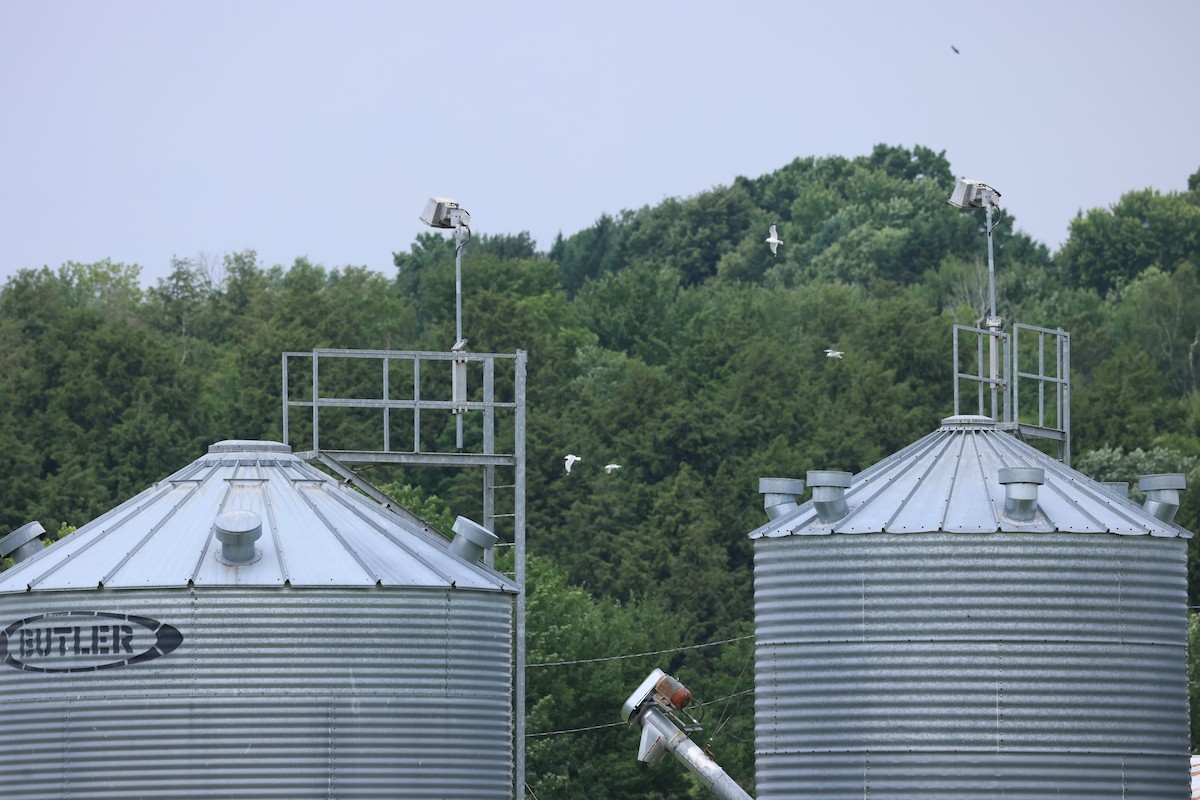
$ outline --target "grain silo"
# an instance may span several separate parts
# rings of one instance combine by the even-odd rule
[[[226,441],[212,446],[207,455],[0,575],[0,610],[6,665],[0,668],[7,745],[0,771],[6,797],[141,798],[511,798],[513,793],[513,606],[517,586],[478,561],[495,537],[461,518],[453,543],[334,480],[274,441]]]
[[[803,481],[765,478],[760,486],[771,521],[754,531],[756,654],[755,711],[757,798],[1032,798],[1036,797],[1173,798],[1187,796],[1188,712],[1186,640],[1186,546],[1191,534],[1172,523],[1182,475],[1145,476],[1140,487],[1149,495],[1145,508],[1038,451],[986,416],[962,415],[945,419],[939,429],[857,475],[827,470],[807,474],[812,500],[796,505]]]

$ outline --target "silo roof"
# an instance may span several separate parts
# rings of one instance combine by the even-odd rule
[[[1126,496],[1122,496],[1018,439],[987,416],[964,415],[946,418],[937,430],[852,477],[845,491],[847,514],[831,522],[822,522],[811,499],[751,532],[750,538],[833,534],[947,532],[967,533],[1008,532],[1071,532],[1191,538],[1192,534],[1180,526],[1158,519]],[[1037,488],[1037,508],[1031,520],[1020,521],[1005,513],[1006,488],[1000,481],[1001,468],[1041,468],[1045,482]]]
[[[517,593],[518,586],[482,563],[470,563],[449,551],[449,541],[437,532],[394,513],[292,454],[290,447],[280,442],[232,440],[211,445],[209,453],[0,575],[0,593],[33,590],[126,589],[196,586],[385,587],[435,587]],[[261,519],[261,535],[253,542],[246,563],[229,563],[217,537],[218,519],[243,523]]]

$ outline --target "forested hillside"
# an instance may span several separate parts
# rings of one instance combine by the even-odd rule
[[[988,306],[984,218],[946,204],[956,177],[942,153],[881,145],[865,158],[800,158],[770,174],[608,217],[540,251],[527,234],[476,235],[463,253],[463,319],[471,351],[528,353],[529,663],[530,675],[528,782],[540,798],[678,798],[702,796],[676,764],[649,768],[636,764],[637,734],[616,723],[621,701],[655,665],[674,672],[710,704],[702,741],[747,789],[753,786],[751,549],[745,534],[766,520],[756,486],[760,476],[803,477],[808,469],[860,470],[934,429],[952,410],[952,325],[978,325]],[[0,535],[35,518],[52,531],[78,526],[198,457],[221,438],[280,438],[280,353],[323,347],[445,350],[454,340],[454,240],[432,233],[398,246],[392,275],[295,261],[290,267],[261,265],[252,251],[229,255],[219,264],[179,259],[169,280],[142,289],[136,267],[106,262],[22,271],[0,291]],[[1088,210],[1070,222],[1069,238],[1056,254],[1016,230],[1017,219],[1001,212],[994,232],[998,309],[1005,320],[1071,331],[1073,465],[1101,480],[1132,480],[1147,472],[1190,472],[1177,522],[1194,531],[1200,526],[1200,181],[1198,170],[1182,194],[1132,188],[1113,208]],[[479,513],[477,477],[446,470],[379,476],[438,523]],[[773,223],[783,242],[775,257],[763,241]],[[584,457],[567,475],[562,458],[568,451]],[[1190,596],[1199,605],[1200,573],[1193,568]],[[590,661],[662,649],[657,656]]]

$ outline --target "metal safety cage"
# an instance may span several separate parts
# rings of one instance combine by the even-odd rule
[[[974,413],[995,419],[1000,425],[1024,438],[1049,439],[1057,444],[1057,458],[1069,467],[1071,447],[1070,414],[1070,334],[1060,328],[1052,329],[1017,323],[1013,323],[1011,335],[997,328],[986,329],[960,325],[954,325],[954,415]],[[975,335],[974,344],[965,349],[960,346],[961,334]],[[961,386],[964,381],[975,388],[964,393]],[[975,409],[969,407],[971,394],[976,398]],[[1022,393],[1027,399],[1023,410],[1021,402]],[[1037,399],[1032,403],[1027,401],[1032,394]],[[974,364],[969,361],[973,349]]]

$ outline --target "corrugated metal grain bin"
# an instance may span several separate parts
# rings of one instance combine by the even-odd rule
[[[786,798],[1175,798],[1187,796],[1189,751],[1186,637],[1186,545],[1190,534],[1037,451],[982,417],[951,417],[937,431],[861,473],[809,473],[814,498],[801,506],[779,500],[799,482],[763,479],[773,520],[754,532],[756,644],[756,777],[759,800]]]
[[[211,446],[209,454],[0,576],[0,624],[4,624],[0,683],[7,743],[0,773],[5,798],[141,798],[512,798],[512,610],[516,587],[492,569],[456,556],[442,537],[395,515],[303,462],[280,443],[232,441]]]

